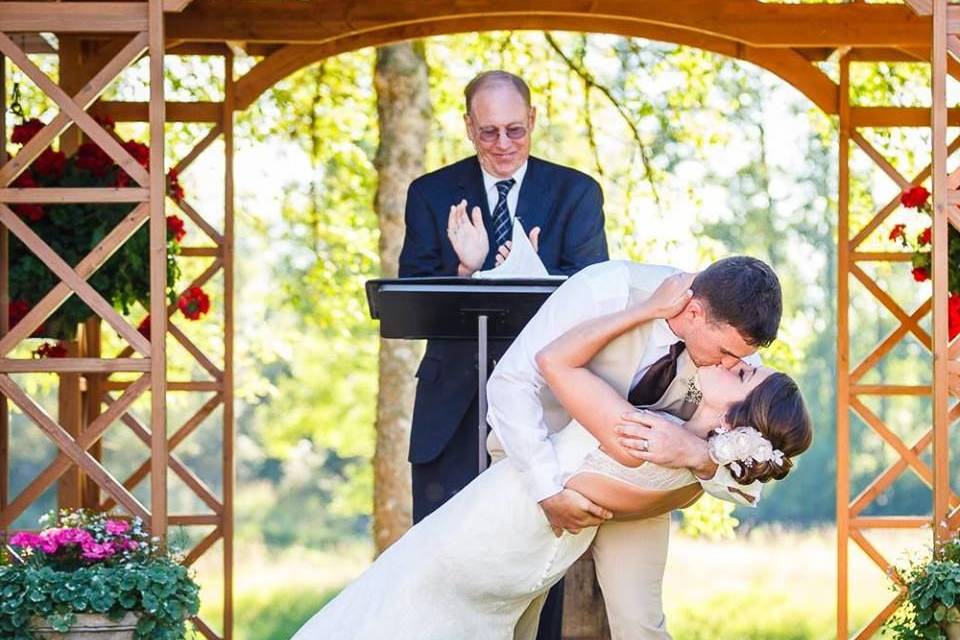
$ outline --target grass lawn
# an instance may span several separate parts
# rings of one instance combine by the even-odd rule
[[[675,640],[818,640],[836,637],[836,546],[832,528],[801,533],[760,528],[733,541],[712,541],[689,538],[673,531],[665,585],[665,603],[669,628]],[[292,549],[272,554],[262,547],[237,544],[235,623],[237,640],[288,640],[295,630],[369,562],[371,548],[366,544],[354,543],[326,551]],[[861,627],[894,596],[882,574],[859,550],[850,548],[850,588],[851,630]],[[203,616],[216,629],[220,629],[222,588],[216,559],[208,556],[198,568],[203,586]],[[893,562],[903,548],[921,546],[928,538],[927,532],[897,532],[869,539]]]

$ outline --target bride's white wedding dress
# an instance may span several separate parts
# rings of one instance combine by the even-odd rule
[[[596,526],[556,538],[540,506],[530,498],[523,476],[508,458],[491,467],[430,516],[412,528],[298,631],[292,640],[512,640],[516,623],[532,600],[555,584],[589,546],[596,532]],[[600,473],[648,490],[669,491],[697,482],[687,469],[668,469],[647,463],[633,469],[619,464],[600,451],[598,441],[576,422],[551,437],[566,478],[581,472]]]

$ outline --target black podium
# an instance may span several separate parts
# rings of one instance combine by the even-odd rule
[[[366,291],[371,317],[380,321],[380,335],[385,338],[404,339],[451,339],[476,341],[478,350],[479,439],[478,462],[480,472],[486,467],[486,384],[488,372],[488,339],[514,339],[544,302],[563,281],[564,277],[538,278],[481,279],[453,277],[429,277],[424,278],[384,279],[371,280],[366,283]]]

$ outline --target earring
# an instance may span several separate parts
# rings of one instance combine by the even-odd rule
[[[687,383],[687,387],[683,402],[698,405],[701,403],[703,395],[697,384],[695,377],[689,377]]]

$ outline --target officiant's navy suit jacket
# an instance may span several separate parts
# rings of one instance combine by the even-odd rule
[[[550,274],[571,275],[591,264],[608,260],[608,250],[604,232],[603,197],[599,184],[585,173],[530,156],[521,186],[515,214],[527,232],[540,226],[538,254]],[[481,207],[490,245],[483,269],[493,268],[496,252],[492,222],[478,159],[473,156],[418,178],[409,187],[405,210],[406,234],[399,260],[399,277],[457,276],[459,260],[446,234],[450,207],[466,198],[469,213],[475,205]],[[431,340],[419,367],[409,457],[411,463],[427,463],[437,458],[446,447],[462,446],[450,439],[477,395],[478,377],[476,344],[469,341]],[[509,341],[491,341],[489,351],[491,359],[499,359],[509,345]]]

